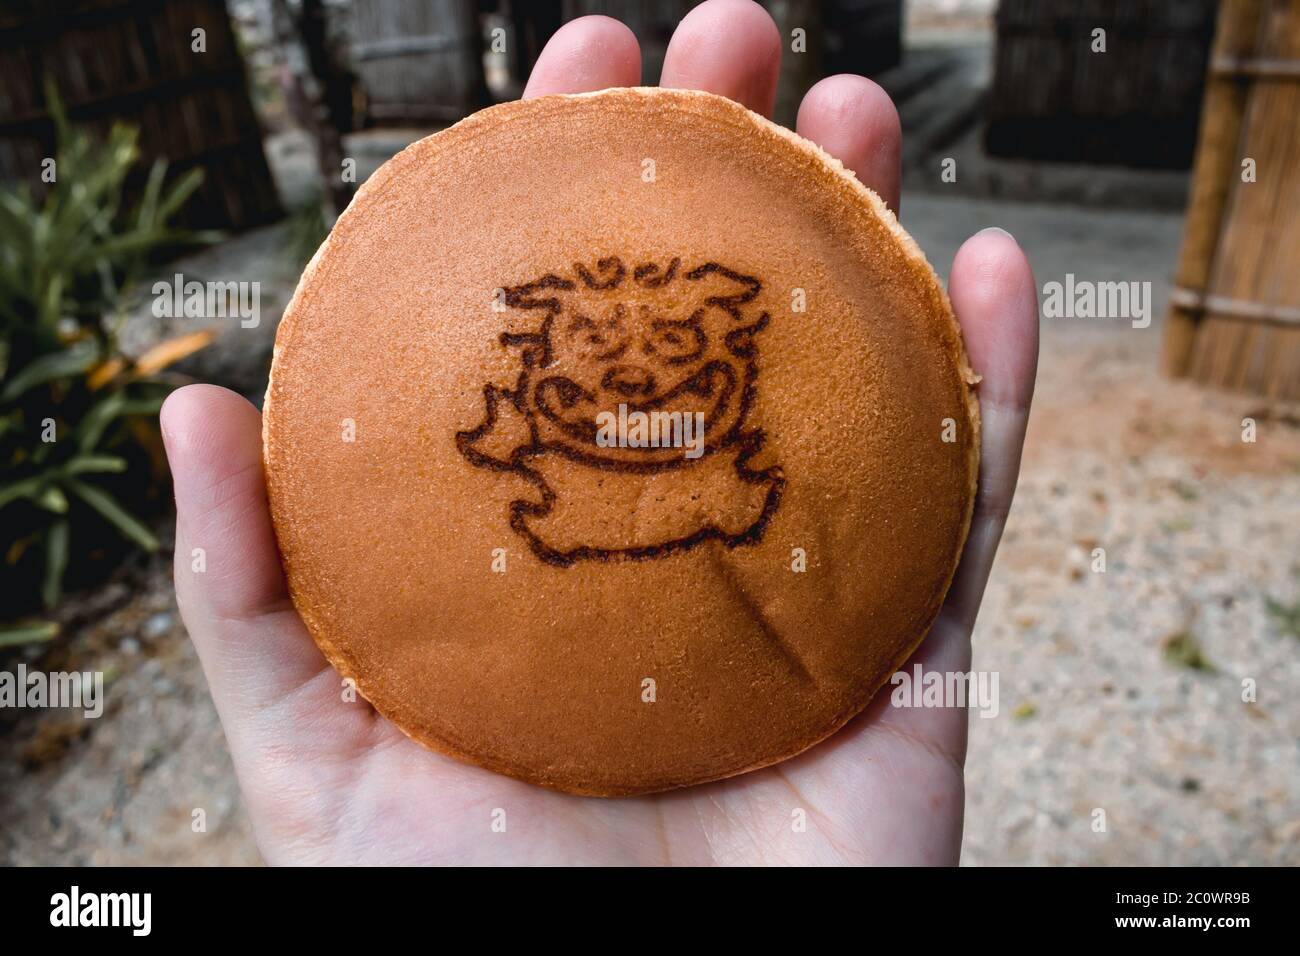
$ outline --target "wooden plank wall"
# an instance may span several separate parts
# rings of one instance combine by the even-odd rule
[[[1216,6],[1215,0],[1002,0],[998,9],[994,79],[988,105],[985,144],[991,155],[1045,160],[1118,164],[1152,168],[1188,168],[1191,164]],[[1106,53],[1092,53],[1092,30],[1105,29]]]
[[[1165,366],[1170,375],[1190,377],[1210,385],[1291,401],[1300,400],[1300,0],[1225,0],[1216,39],[1182,251],[1165,339]]]
[[[244,69],[223,0],[82,0],[69,3],[22,3],[0,7],[0,172],[8,181],[26,181],[39,188],[40,159],[54,154],[54,127],[45,98],[44,76],[51,75],[73,123],[102,133],[117,119],[139,126],[143,162],[136,180],[141,181],[154,157],[167,158],[173,175],[199,165],[205,172],[204,184],[185,210],[182,222],[194,227],[245,228],[275,219],[282,213],[262,146],[262,133],[250,100]],[[192,30],[206,30],[206,53],[192,52]]]

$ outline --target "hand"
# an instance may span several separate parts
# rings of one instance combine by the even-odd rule
[[[289,600],[268,510],[262,471],[260,415],[247,401],[224,389],[192,385],[173,394],[161,413],[178,506],[176,585],[181,611],[197,648],[223,724],[260,849],[270,863],[956,863],[961,845],[967,710],[891,708],[887,686],[864,713],[827,741],[796,759],[718,783],[640,799],[586,799],[551,792],[439,756],[415,744],[363,702],[343,703],[340,678],[321,656]],[[1037,357],[1037,303],[1030,265],[1013,239],[999,231],[985,231],[964,243],[951,269],[950,292],[977,373],[983,418],[981,482],[969,539],[948,599],[931,633],[913,659],[931,671],[969,670],[970,634],[1015,487]],[[694,9],[679,25],[666,54],[662,85],[711,90],[770,115],[782,41],[768,13],[747,0],[711,0]],[[869,79],[841,74],[811,88],[799,109],[797,131],[837,156],[894,209],[899,208],[900,138],[899,118],[887,95]],[[549,41],[530,78],[525,97],[639,84],[641,55],[633,34],[614,19],[587,17],[568,23]],[[507,809],[507,833],[491,832],[492,810]],[[191,548],[205,548],[206,573],[191,572]],[[807,811],[807,832],[795,833],[790,823],[796,806]]]

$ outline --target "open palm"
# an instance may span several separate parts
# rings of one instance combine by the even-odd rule
[[[967,715],[963,708],[898,709],[881,692],[867,711],[822,745],[780,765],[720,782],[661,795],[622,799],[578,798],[541,789],[428,752],[361,701],[345,702],[340,677],[320,655],[288,598],[262,481],[261,415],[242,398],[222,388],[193,386],[175,392],[161,413],[178,506],[176,584],[181,610],[200,655],[225,731],[260,848],[269,862],[376,863],[955,863],[960,850]],[[994,229],[967,240],[950,272],[950,292],[980,384],[983,427],[980,488],[970,535],[948,602],[915,659],[932,671],[969,670],[971,630],[1014,489],[1037,357],[1037,306],[1030,266],[1012,238]],[[661,84],[723,94],[766,116],[773,106],[782,39],[768,14],[750,0],[709,0],[681,21],[667,52]],[[810,89],[799,111],[797,131],[835,155],[894,209],[898,208],[900,133],[896,110],[880,87],[861,77],[840,74]],[[641,57],[636,39],[624,25],[601,16],[571,21],[551,39],[532,74],[525,97],[638,84]],[[194,548],[205,550],[206,570],[195,574],[190,558]]]

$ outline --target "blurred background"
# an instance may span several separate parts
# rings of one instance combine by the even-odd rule
[[[975,668],[1000,673],[1000,712],[971,718],[965,864],[1300,864],[1300,135],[1300,0],[837,0],[766,3],[786,39],[776,119],[791,125],[801,94],[821,76],[848,71],[874,77],[897,102],[903,125],[904,223],[942,275],[964,238],[987,224],[1007,228],[1030,255],[1043,301],[1052,284],[1149,283],[1145,313],[1093,319],[1045,308],[1039,382],[1018,495],[975,634]],[[0,861],[12,864],[259,863],[215,712],[175,607],[171,581],[171,495],[155,414],[167,391],[190,380],[219,382],[261,404],[277,322],[304,265],[360,182],[403,146],[484,106],[517,97],[541,46],[563,21],[592,12],[621,18],[641,39],[646,83],[655,84],[669,37],[691,3],[450,0],[4,0],[0,23],[0,670],[102,671],[108,688],[104,714],[88,720],[80,710],[0,708]],[[258,284],[256,324],[219,314],[168,315],[153,288],[181,273],[187,281]],[[1106,832],[1094,831],[1095,808],[1107,811]],[[194,809],[205,810],[206,831],[193,831]]]

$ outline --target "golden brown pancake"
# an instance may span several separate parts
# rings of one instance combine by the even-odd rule
[[[859,712],[929,631],[949,586],[969,526],[978,468],[978,409],[958,327],[932,268],[881,201],[818,147],[717,95],[655,88],[518,101],[483,111],[402,151],[367,181],[307,269],[280,326],[265,413],[265,459],[271,509],[294,603],[325,655],[385,717],[428,748],[540,785],[580,794],[627,795],[687,786],[771,765],[818,743]]]

